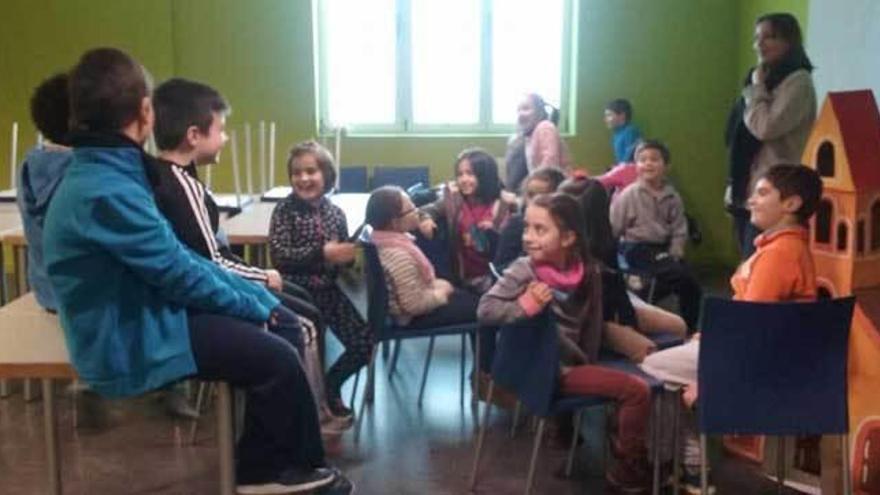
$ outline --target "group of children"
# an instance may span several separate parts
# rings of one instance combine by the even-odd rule
[[[32,106],[34,121],[50,142],[27,156],[19,191],[29,248],[31,284],[44,308],[58,312],[76,370],[95,392],[112,397],[137,395],[189,377],[226,381],[247,391],[245,427],[237,450],[238,493],[286,493],[316,489],[321,493],[351,493],[353,485],[325,460],[320,431],[347,429],[354,415],[341,399],[342,384],[368,362],[376,342],[370,326],[335,283],[340,271],[356,259],[359,240],[349,237],[344,212],[326,198],[337,177],[331,153],[312,140],[293,146],[286,166],[293,192],[274,209],[268,239],[274,269],[253,268],[235,255],[222,239],[217,206],[198,177],[196,166],[215,162],[226,141],[224,127],[229,105],[213,87],[175,78],[153,89],[145,69],[123,51],[98,48],[85,53],[70,73],[53,77],[36,90]],[[488,380],[497,328],[548,310],[554,312],[561,349],[560,393],[602,395],[618,404],[612,447],[618,460],[606,474],[609,483],[626,493],[639,493],[649,486],[646,434],[652,396],[644,379],[599,364],[603,348],[626,356],[660,379],[695,384],[701,288],[683,261],[688,229],[682,201],[666,178],[670,152],[660,141],[638,139],[629,102],[615,99],[605,110],[618,162],[636,174],[630,186],[584,177],[550,162],[532,167],[518,191],[505,191],[495,159],[482,149],[466,149],[454,160],[454,180],[443,186],[439,200],[417,208],[402,189],[390,186],[372,191],[365,213],[389,286],[389,311],[397,325],[416,328],[480,321],[481,367],[473,371]],[[815,299],[816,287],[805,227],[821,196],[821,181],[808,167],[782,164],[768,170],[756,184],[749,203],[753,223],[765,232],[756,242],[758,250],[730,279],[737,299],[758,302]],[[621,268],[649,272],[678,296],[683,319],[628,292]],[[324,375],[305,372],[321,366],[312,337],[332,330],[345,349]],[[432,240],[439,232],[446,241],[451,266],[444,280],[410,233]],[[691,338],[685,345],[659,352],[649,335],[660,331]],[[142,145],[153,134],[159,156],[147,156]]]

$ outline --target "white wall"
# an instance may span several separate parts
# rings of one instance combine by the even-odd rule
[[[810,5],[806,50],[816,68],[813,75],[820,105],[828,91],[837,91],[869,88],[874,91],[875,98],[880,99],[880,0],[811,0]]]

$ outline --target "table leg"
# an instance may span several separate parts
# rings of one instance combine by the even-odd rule
[[[218,443],[220,474],[220,491],[221,495],[234,495],[235,491],[235,483],[233,453],[232,408],[231,390],[228,383],[218,382],[217,413]]]
[[[49,493],[53,495],[62,495],[62,485],[60,465],[60,452],[57,431],[57,421],[54,404],[53,385],[53,380],[50,378],[43,378],[42,382],[44,417],[44,425],[47,460],[47,471],[49,487]]]

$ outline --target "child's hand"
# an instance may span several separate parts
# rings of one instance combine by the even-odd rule
[[[752,85],[763,85],[766,78],[766,69],[764,63],[759,63],[752,72],[751,79]]]
[[[533,281],[528,285],[527,290],[531,296],[542,308],[552,301],[553,297],[552,291],[548,285],[542,282]]]
[[[433,219],[429,217],[420,221],[419,226],[419,230],[423,236],[427,239],[432,239],[435,231],[437,227]]]
[[[273,290],[278,291],[282,291],[283,287],[283,280],[279,272],[273,269],[268,269],[267,274],[268,278],[266,283],[267,287]]]
[[[437,290],[447,298],[451,295],[454,290],[454,288],[451,283],[443,279],[437,278],[434,283]]]
[[[330,241],[323,246],[323,253],[326,261],[331,264],[343,264],[352,262],[355,257],[356,247],[354,243],[346,242]]]
[[[492,220],[483,220],[477,224],[477,227],[482,230],[492,230],[494,227]]]

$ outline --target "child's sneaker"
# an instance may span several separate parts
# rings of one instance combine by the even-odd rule
[[[327,406],[332,416],[342,420],[351,421],[354,415],[352,410],[345,406],[341,398],[337,397],[338,398],[328,398],[327,402]]]
[[[683,468],[681,478],[681,493],[689,495],[702,495],[700,474],[699,470],[695,471],[691,469]],[[716,489],[714,485],[713,486],[710,479],[709,482],[706,495],[714,495]]]
[[[241,495],[263,495],[286,494],[311,490],[327,486],[334,482],[337,476],[337,472],[330,468],[316,468],[311,470],[289,469],[285,471],[275,480],[265,483],[239,484],[236,491]]]

